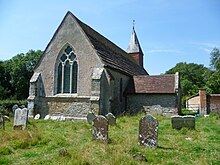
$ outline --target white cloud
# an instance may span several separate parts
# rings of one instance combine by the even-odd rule
[[[179,53],[177,54],[182,53],[184,53],[182,51],[174,49],[153,49],[145,52],[148,53]]]
[[[194,47],[196,47],[201,50],[205,52],[206,53],[210,54],[213,49],[213,48],[218,47],[216,48],[220,48],[220,41],[214,41],[210,42],[190,42],[188,43]]]

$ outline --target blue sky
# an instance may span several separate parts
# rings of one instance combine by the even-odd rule
[[[110,0],[108,1],[100,0],[38,0],[34,1],[28,0],[0,0],[0,60],[6,60],[11,58],[19,53],[25,53],[31,49],[39,49],[43,51],[61,22],[67,11],[70,11],[82,21],[109,39],[126,51],[132,30],[132,21],[135,20],[135,27],[144,55],[144,65],[149,74],[161,74],[173,67],[179,62],[195,63],[204,65],[209,68],[210,54],[211,50],[215,47],[220,48],[220,0],[128,0]]]

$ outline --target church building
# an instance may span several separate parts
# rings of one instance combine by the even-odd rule
[[[172,114],[176,114],[180,112],[180,86],[178,73],[167,75],[150,76],[143,66],[144,56],[134,28],[133,29],[127,51],[123,50],[112,42],[81,21],[70,12],[67,13],[47,46],[34,71],[34,73],[30,81],[30,87],[28,101],[28,107],[30,115],[40,114],[42,118],[48,114],[52,116],[63,116],[67,119],[74,120],[85,118],[90,110],[96,114],[106,114],[110,112],[117,116],[123,113],[136,113],[144,110],[150,113]]]

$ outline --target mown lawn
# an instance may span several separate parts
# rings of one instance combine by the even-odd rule
[[[159,116],[155,116],[159,121],[159,144],[158,148],[146,148],[138,145],[138,129],[139,119],[145,115],[143,114],[139,114],[135,116],[125,116],[117,118],[117,126],[109,126],[109,144],[105,144],[97,141],[93,141],[91,132],[92,126],[87,123],[77,122],[69,122],[46,120],[33,120],[29,121],[27,129],[23,131],[13,130],[13,119],[10,123],[6,122],[6,131],[0,130],[0,164],[23,164],[25,165],[34,164],[95,164],[107,165],[128,164],[216,164],[220,164],[220,118],[216,115],[211,115],[207,118],[201,117],[196,117],[196,129],[194,130],[182,129],[178,131],[171,128],[171,122],[170,118]],[[145,160],[136,160],[133,156],[139,153],[145,157]],[[67,149],[67,154],[61,155],[59,151],[63,148]],[[190,140],[186,140],[186,138],[191,138]]]

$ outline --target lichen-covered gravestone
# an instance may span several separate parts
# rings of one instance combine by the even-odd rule
[[[149,114],[146,115],[146,116],[140,119],[139,124],[139,133],[138,140],[140,145],[143,145],[147,147],[157,147],[158,143],[158,127],[159,123],[158,120],[151,115]]]
[[[97,117],[93,112],[89,112],[87,115],[87,122],[90,124],[92,124],[92,121]]]
[[[27,108],[23,108],[23,109],[18,108],[15,110],[14,121],[14,129],[20,129],[24,130],[26,127],[27,126],[28,112]]]
[[[100,115],[98,116],[94,119],[92,123],[93,127],[92,134],[94,140],[97,140],[102,141],[106,143],[108,143],[108,121],[104,116]]]
[[[106,116],[106,117],[108,120],[109,125],[115,126],[116,124],[116,120],[115,116],[111,113],[108,113]]]

